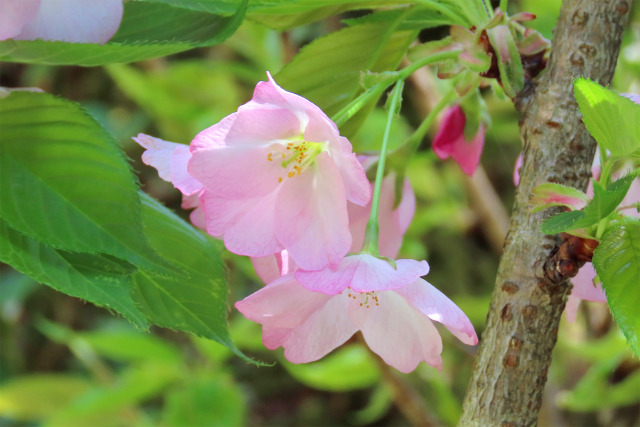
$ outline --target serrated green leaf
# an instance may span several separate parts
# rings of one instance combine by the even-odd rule
[[[583,121],[587,129],[600,145],[610,151],[613,157],[624,157],[640,150],[640,106],[628,99],[587,79],[581,78],[575,81],[574,86],[575,96],[583,116]]]
[[[640,316],[638,316],[638,310],[640,306],[640,222],[636,220],[628,220],[610,227],[603,235],[599,245],[594,252],[593,264],[599,277],[602,281],[608,303],[614,317],[634,352],[640,357]]]
[[[155,249],[162,255],[188,272],[190,276],[158,277],[141,270],[133,274],[133,298],[150,321],[161,326],[188,332],[217,341],[242,357],[246,357],[232,343],[227,330],[227,301],[228,287],[225,267],[220,257],[222,244],[202,234],[146,194],[142,193],[144,231]]]
[[[584,227],[579,225],[584,222],[585,214],[583,210],[577,210],[575,211],[561,212],[545,220],[541,226],[541,232],[545,234],[555,234]]]
[[[103,306],[121,314],[140,329],[145,329],[149,326],[145,317],[138,309],[130,297],[131,281],[130,275],[134,272],[134,266],[105,255],[74,253],[52,248],[13,229],[0,219],[0,260],[26,275],[59,291],[75,297],[81,298],[99,306]]]
[[[198,46],[206,46],[222,42],[236,30],[244,18],[248,1],[235,2],[233,15],[213,14],[187,8],[174,7],[170,4],[140,1],[126,3],[122,22],[118,31],[109,42],[101,45],[95,44],[37,40],[31,41],[18,41],[10,40],[0,41],[0,61],[47,64],[52,65],[71,65],[94,66],[117,62],[131,62],[160,56],[164,56],[191,49]]]
[[[371,71],[376,72],[395,70],[408,46],[418,33],[412,30],[393,31],[399,21],[382,24],[360,24],[334,32],[311,43],[301,50],[298,55],[275,76],[275,80],[283,87],[312,101],[330,116],[336,113],[357,95],[362,89],[359,84],[361,72]],[[341,132],[348,136],[356,131],[358,123],[351,129],[342,128]],[[359,120],[363,120],[365,116],[357,117],[346,124]],[[373,108],[377,99],[373,99],[368,108]]]
[[[140,207],[135,179],[121,149],[96,121],[75,103],[43,93],[22,91],[14,91],[0,101],[0,189],[4,201],[0,205],[0,215],[12,228],[48,246],[73,252],[109,254],[157,272],[166,271],[165,262],[148,245],[141,228]]]

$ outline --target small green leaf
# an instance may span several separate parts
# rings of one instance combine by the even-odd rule
[[[585,222],[585,213],[581,210],[577,210],[575,211],[561,212],[545,220],[541,226],[541,232],[545,234],[555,234],[572,230],[583,228],[585,227],[579,225]]]
[[[488,37],[498,59],[498,66],[500,73],[500,81],[505,92],[509,97],[513,98],[521,91],[524,86],[524,74],[520,55],[515,41],[508,26],[504,25],[499,25],[495,27],[487,30]]]
[[[145,333],[128,330],[99,330],[74,334],[76,340],[81,340],[89,346],[93,348],[96,353],[108,358],[118,361],[135,362],[156,361],[176,365],[181,362],[181,355],[178,349],[168,341],[159,338],[149,333]]]
[[[640,222],[634,219],[625,221],[614,225],[604,233],[598,247],[594,252],[593,264],[599,277],[602,281],[608,303],[613,315],[634,352],[640,357],[640,317],[638,313],[640,302]]]
[[[635,175],[631,174],[624,177],[610,184],[604,189],[600,183],[593,181],[594,195],[587,205],[580,211],[561,212],[544,221],[541,228],[542,232],[546,234],[555,234],[585,228],[594,225],[614,212],[626,195]]]
[[[531,212],[536,212],[554,206],[564,206],[573,210],[582,208],[588,202],[588,196],[583,192],[574,188],[555,183],[543,183],[532,190],[533,195],[529,203],[534,207]]]
[[[583,115],[583,121],[587,129],[600,145],[610,151],[613,157],[624,157],[640,150],[640,106],[628,99],[587,79],[581,78],[575,81],[574,87],[576,100]]]

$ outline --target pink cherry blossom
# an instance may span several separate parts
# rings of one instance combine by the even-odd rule
[[[573,287],[567,301],[565,310],[569,321],[574,322],[576,318],[578,308],[581,301],[584,300],[596,302],[606,302],[606,296],[600,284],[594,284],[596,273],[592,263],[587,261],[580,269],[577,275],[571,281]]]
[[[478,340],[470,321],[456,305],[426,281],[419,279],[399,289],[359,293],[348,288],[337,294],[331,295],[310,291],[297,282],[294,274],[290,273],[277,279],[257,292],[236,303],[235,307],[247,318],[263,325],[263,343],[270,350],[283,346],[286,359],[294,363],[305,363],[317,360],[344,343],[357,331],[361,332],[368,346],[388,364],[405,373],[413,371],[422,360],[441,370],[442,340],[432,321],[440,322],[465,344],[476,345]]]
[[[285,250],[298,266],[311,270],[337,264],[352,246],[348,225],[347,201],[360,205],[366,205],[370,198],[370,188],[364,170],[358,162],[348,140],[340,135],[336,126],[319,108],[307,100],[280,88],[269,74],[269,81],[258,83],[252,99],[222,121],[198,134],[191,144],[191,158],[188,165],[188,173],[203,185],[204,191],[200,196],[200,202],[205,214],[207,233],[223,237],[226,246],[231,252],[254,257],[262,257]]]
[[[464,131],[466,120],[465,114],[460,106],[456,105],[446,111],[445,115],[432,143],[433,150],[438,157],[443,160],[452,157],[459,165],[465,174],[472,176],[479,163],[484,144],[485,129],[485,125],[481,123],[476,134],[470,141],[466,141]]]
[[[70,42],[75,43],[106,43],[116,32],[122,19],[123,9],[122,0],[0,0],[0,40],[11,38],[18,40],[34,40],[38,39]]]
[[[393,172],[383,179],[379,208],[379,251],[381,255],[391,259],[395,259],[401,246],[403,236],[410,224],[415,212],[415,195],[408,179],[406,179],[402,188],[402,195],[398,206],[394,206],[395,202],[395,175]],[[293,261],[289,259],[286,250],[280,253],[263,257],[251,258],[255,271],[262,280],[266,284],[285,274],[295,271],[297,267]],[[349,227],[352,237],[352,245],[349,252],[357,253],[362,249],[365,235],[365,231],[371,209],[371,201],[365,206],[359,206],[348,202]]]

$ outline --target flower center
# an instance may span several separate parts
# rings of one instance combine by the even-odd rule
[[[309,165],[313,164],[315,159],[325,148],[326,143],[305,141],[306,140],[299,140],[284,144],[280,143],[273,144],[271,147],[272,151],[267,154],[267,161],[274,162],[279,162],[283,169],[283,176],[278,178],[278,182],[282,182],[284,176],[291,178],[301,174]]]
[[[372,307],[379,306],[379,300],[376,291],[370,292],[364,292],[362,293],[353,291],[349,288],[347,288],[347,297],[356,301],[361,308],[368,309]]]

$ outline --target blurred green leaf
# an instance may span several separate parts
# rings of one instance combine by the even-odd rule
[[[105,255],[75,253],[52,248],[16,231],[0,219],[0,261],[7,263],[28,276],[59,291],[116,311],[133,323],[137,328],[144,329],[148,328],[148,323],[133,301],[130,296],[131,281],[130,276],[135,269],[132,265]]]
[[[99,331],[84,332],[75,334],[76,338],[84,341],[90,346],[99,354],[107,358],[121,361],[140,362],[153,361],[162,362],[170,364],[178,364],[181,360],[181,355],[178,349],[173,345],[168,342],[148,333],[143,333],[132,331],[99,330]]]
[[[150,360],[137,366],[128,368],[120,372],[113,383],[95,387],[68,405],[61,407],[52,417],[47,420],[46,426],[66,426],[93,425],[96,419],[109,420],[121,418],[123,411],[129,411],[129,418],[131,418],[132,410],[140,403],[159,395],[171,384],[179,378],[179,372],[164,363],[159,363]],[[127,417],[123,417],[122,422],[126,422]]]
[[[638,316],[638,307],[640,307],[640,258],[640,222],[636,220],[628,220],[623,223],[614,225],[604,233],[599,245],[594,252],[593,263],[597,273],[601,280],[607,297],[607,301],[615,319],[634,352],[640,357],[640,316]]]
[[[340,349],[318,361],[305,364],[295,364],[284,361],[283,366],[293,377],[307,386],[326,391],[350,391],[370,387],[379,381],[380,373],[376,363],[366,348],[360,345],[350,345]]]
[[[583,121],[587,129],[600,145],[610,151],[613,157],[621,157],[628,156],[634,153],[638,154],[640,150],[640,106],[628,99],[587,79],[581,78],[574,82],[575,96],[583,116]]]
[[[388,413],[393,404],[393,393],[389,386],[381,382],[373,391],[366,406],[354,413],[352,417],[354,424],[363,425],[372,424],[381,419]]]
[[[232,71],[212,61],[199,61],[191,60],[170,63],[160,69],[143,71],[132,66],[121,64],[110,64],[106,69],[122,91],[146,110],[160,130],[163,138],[173,141],[187,143],[198,132],[214,124],[230,113],[236,110],[242,99]]]
[[[3,383],[0,389],[0,417],[8,418],[21,421],[39,421],[47,418],[85,393],[91,388],[91,383],[84,378],[61,374],[34,374],[20,377]]]
[[[230,427],[245,425],[245,416],[247,409],[243,395],[236,385],[225,376],[219,375],[204,374],[199,377],[195,377],[188,381],[179,388],[173,390],[165,396],[166,401],[162,415],[163,425],[176,427],[189,426]]]
[[[142,231],[136,181],[122,152],[102,127],[77,104],[44,93],[25,91],[13,91],[0,101],[0,189],[4,201],[0,205],[0,216],[14,229],[48,246],[69,251],[108,254],[156,271],[166,271],[165,264],[149,246]]]
[[[237,12],[231,16],[205,12],[187,7],[176,7],[179,2],[167,2],[139,1],[125,2],[123,19],[118,31],[110,41],[104,44],[72,43],[56,41],[18,41],[10,40],[0,41],[0,60],[4,61],[61,65],[73,65],[94,66],[117,62],[129,62],[168,55],[200,46],[206,46],[222,42],[236,30],[244,18],[248,0],[236,1],[234,10]]]
[[[590,412],[636,404],[640,399],[640,370],[633,371],[623,380],[615,384],[611,384],[611,375],[620,361],[620,357],[601,361],[593,365],[572,390],[561,394],[558,400],[560,406],[565,409],[582,412]]]
[[[401,21],[402,15],[394,20],[382,23],[364,23],[345,28],[318,39],[303,48],[274,78],[284,88],[311,100],[330,116],[336,113],[357,95],[362,89],[360,85],[360,74],[367,71],[380,72],[396,69],[406,50],[417,34],[415,30],[394,31]],[[366,116],[362,115],[346,123],[347,128],[350,122],[359,120],[357,127]],[[355,132],[355,128],[346,131],[343,127],[340,131],[348,136]],[[373,99],[369,108],[373,108],[377,99]]]

